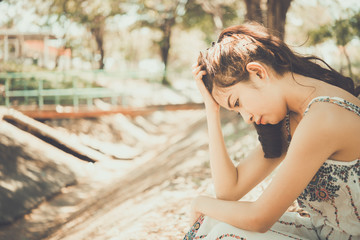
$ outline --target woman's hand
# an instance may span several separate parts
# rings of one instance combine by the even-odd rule
[[[202,78],[202,77],[207,74],[206,71],[202,70],[201,71],[201,66],[199,66],[196,62],[193,66],[193,70],[192,72],[198,88],[203,98],[206,109],[210,110],[219,111],[220,107],[219,105],[214,99],[205,86],[203,81]]]

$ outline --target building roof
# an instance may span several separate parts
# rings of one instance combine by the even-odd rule
[[[4,38],[6,36],[11,39],[17,38],[21,36],[25,38],[26,39],[32,39],[37,40],[35,39],[41,40],[47,37],[50,39],[56,39],[58,38],[54,35],[48,32],[30,33],[32,32],[21,32],[17,30],[9,29],[2,29],[4,30],[0,30],[0,38]]]

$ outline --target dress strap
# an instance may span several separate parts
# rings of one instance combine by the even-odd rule
[[[289,145],[291,141],[292,136],[291,138],[290,120],[290,113],[289,111],[286,115],[285,120],[285,125],[287,133],[287,144]]]
[[[320,96],[311,100],[305,111],[303,115],[305,115],[309,110],[311,105],[316,102],[327,102],[335,104],[348,110],[353,112],[359,116],[360,116],[360,107],[348,101],[338,97]]]

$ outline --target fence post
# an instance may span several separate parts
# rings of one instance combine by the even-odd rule
[[[42,93],[43,87],[43,81],[44,80],[40,79],[38,81],[38,101],[39,109],[41,110],[43,109],[44,101]]]
[[[23,78],[22,80],[24,85],[24,91],[27,92],[28,88],[28,80],[27,78]],[[29,98],[27,94],[25,94],[24,99],[24,100],[26,107],[29,103],[29,99],[28,101]]]
[[[9,76],[6,77],[5,86],[5,101],[6,107],[10,107],[9,91],[10,87],[10,80]]]
[[[60,104],[60,97],[57,93],[55,96],[55,106],[61,105]],[[54,78],[56,79],[55,82],[56,80],[55,84],[56,88],[59,88],[60,86],[59,79],[59,75],[58,75]]]
[[[88,94],[86,95],[87,103],[87,108],[90,109],[92,108],[92,102],[93,98]],[[87,81],[86,86],[87,89],[90,89],[91,88],[91,84],[90,81]]]
[[[72,77],[73,89],[73,102],[74,110],[77,111],[79,106],[79,98],[77,92],[77,79],[76,77]]]

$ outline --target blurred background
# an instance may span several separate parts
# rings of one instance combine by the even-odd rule
[[[0,239],[181,239],[188,227],[188,210],[192,197],[198,194],[212,194],[207,147],[206,122],[201,99],[191,75],[191,66],[197,59],[199,52],[208,48],[224,28],[250,20],[259,22],[271,29],[293,49],[302,54],[317,55],[337,70],[360,84],[360,0],[350,0],[138,0],[1,0],[0,6]],[[257,141],[256,132],[231,113],[223,113],[222,121],[225,140],[234,163],[244,157]],[[246,198],[254,199],[267,183],[267,180]]]
[[[321,1],[283,0],[279,1],[243,0],[210,1],[190,0],[163,1],[159,0],[134,0],[130,1],[112,0],[27,0],[3,0],[1,4],[0,33],[0,55],[2,72],[24,72],[45,70],[60,71],[69,71],[76,70],[89,71],[100,70],[117,74],[123,78],[142,78],[171,85],[190,78],[190,66],[196,59],[199,51],[207,48],[223,28],[250,20],[261,22],[266,26],[277,31],[282,38],[299,52],[319,55],[341,72],[358,78],[359,59],[356,53],[359,46],[359,2],[354,0],[343,1],[329,0]]]

